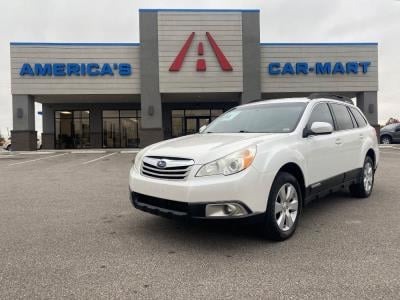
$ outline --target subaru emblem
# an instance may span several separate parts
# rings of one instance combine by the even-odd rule
[[[167,165],[166,161],[162,160],[159,160],[157,163],[157,167],[161,168],[165,168]]]

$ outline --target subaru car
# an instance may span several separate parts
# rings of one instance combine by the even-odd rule
[[[372,193],[375,173],[379,160],[378,142],[375,130],[368,122],[362,112],[347,99],[339,96],[313,96],[306,98],[294,98],[260,101],[236,107],[226,112],[195,134],[163,141],[146,147],[137,154],[129,175],[129,183],[132,204],[139,210],[160,216],[183,219],[212,220],[233,220],[257,222],[265,235],[272,240],[288,239],[295,231],[305,206],[309,201],[345,187],[354,197],[367,198]]]

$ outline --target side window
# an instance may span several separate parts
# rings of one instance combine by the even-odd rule
[[[367,123],[365,119],[360,112],[356,109],[351,107],[351,109],[350,107],[352,113],[356,120],[359,127],[363,127],[367,126]]]
[[[345,105],[336,104],[331,102],[331,106],[337,122],[338,130],[342,130],[353,129],[353,123],[350,114]]]
[[[356,128],[360,127],[356,121],[355,117],[353,115],[350,110],[350,107],[347,107],[349,113],[353,124],[353,127]]]
[[[314,108],[311,115],[308,123],[308,127],[311,127],[312,123],[315,122],[326,122],[331,124],[334,129],[334,124],[332,116],[329,108],[327,104],[328,103],[318,103]]]

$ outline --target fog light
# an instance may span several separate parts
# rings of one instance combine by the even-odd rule
[[[219,204],[208,204],[206,207],[206,217],[223,217],[242,216],[247,214],[247,213],[246,209],[241,205],[237,203],[221,203]]]

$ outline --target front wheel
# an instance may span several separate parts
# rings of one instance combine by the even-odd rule
[[[393,143],[392,142],[391,138],[390,136],[386,136],[386,135],[382,137],[381,140],[381,144],[385,144],[385,145]]]
[[[374,181],[374,165],[373,160],[368,155],[365,160],[360,178],[359,183],[351,185],[350,188],[350,193],[355,197],[361,198],[365,198],[369,197],[372,192]]]
[[[301,210],[302,198],[300,187],[296,178],[288,172],[279,172],[276,177],[272,185],[268,199],[264,232],[267,238],[278,241],[282,241],[289,238],[295,232],[299,219]]]

